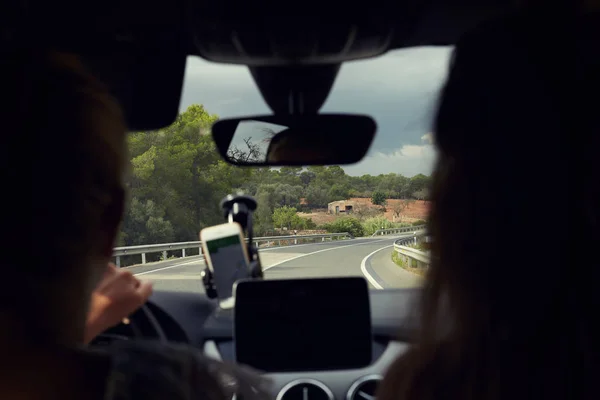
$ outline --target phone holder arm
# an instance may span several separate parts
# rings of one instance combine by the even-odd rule
[[[264,275],[263,274],[258,248],[253,245],[253,223],[252,214],[251,211],[248,215],[247,230],[247,240],[248,238],[247,248],[250,262],[249,263],[250,276],[254,279],[262,279]]]
[[[263,272],[258,250],[253,243],[253,222],[252,213],[257,209],[257,202],[253,197],[241,194],[235,195],[230,194],[223,199],[220,204],[227,222],[236,222],[241,226],[242,230],[246,232],[247,242],[247,251],[249,258],[249,278],[256,279],[263,279]],[[217,294],[212,273],[207,267],[202,272],[202,279],[206,293],[209,298],[216,298]]]

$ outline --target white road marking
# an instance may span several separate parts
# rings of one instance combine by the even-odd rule
[[[311,243],[299,244],[282,246],[278,246],[262,248],[259,250],[260,252],[271,251],[284,248],[294,248],[307,246],[316,245],[325,245],[330,244],[335,241],[324,241],[320,242]],[[365,238],[354,238],[352,239],[345,239],[339,240],[346,242],[346,241],[350,241],[362,239],[367,239]]]
[[[201,280],[201,273],[199,270],[196,274],[166,273],[158,273],[149,275],[144,277],[145,279],[153,281],[177,280]]]
[[[303,254],[293,257],[263,268],[263,271],[279,265],[288,261],[322,252],[339,249],[352,246],[357,246],[365,244],[369,244],[379,242],[385,240],[390,240],[389,236],[387,239],[370,240],[366,242],[355,244],[355,243],[347,245],[324,249],[309,253]],[[153,273],[195,263],[203,262],[203,257],[192,261],[180,263],[165,267],[154,269],[150,271],[135,273],[134,276],[144,275]],[[287,248],[292,249],[296,247],[300,247],[319,244],[331,244],[331,242],[323,242],[319,243],[304,244],[289,246],[280,246],[264,249],[260,249],[260,252],[272,251],[278,249]],[[357,238],[353,239],[346,239],[345,241],[357,240]],[[141,266],[144,264],[136,265],[136,267]],[[197,255],[192,257],[198,257]]]
[[[166,267],[155,269],[148,271],[134,274],[134,276],[136,276],[148,274],[156,272],[170,269],[182,266],[200,262],[204,260],[202,259],[196,259],[198,260],[187,261],[189,262],[180,263]]]
[[[387,239],[383,239],[375,240],[367,242],[340,246],[332,248],[324,249],[312,252],[299,255],[276,263],[267,267],[264,267],[263,270],[267,270],[274,267],[278,266],[281,264],[304,257],[324,252],[336,250],[352,246],[358,246],[366,244],[370,244],[386,240],[390,240],[389,238]]]
[[[149,274],[155,272],[174,268],[198,262],[202,262],[205,260],[202,258],[198,258],[198,259],[186,262],[180,263],[165,267],[154,269],[152,270],[134,274],[134,276]],[[263,248],[258,251],[262,252],[266,252],[284,248],[293,248],[306,246],[313,245],[323,245],[330,244],[332,241],[326,242],[312,243],[296,245],[284,246],[277,246],[270,248]],[[143,266],[145,264],[139,264],[132,266],[126,268]],[[357,238],[352,239],[345,239],[345,241],[357,240]],[[194,257],[200,257],[198,256],[191,256]]]
[[[375,288],[379,289],[383,289],[383,288],[372,275],[368,272],[366,267],[366,263],[369,259],[371,257],[375,254],[380,251],[388,248],[393,247],[393,244],[381,248],[376,250],[364,257],[361,263],[361,270],[363,274],[366,278]]]

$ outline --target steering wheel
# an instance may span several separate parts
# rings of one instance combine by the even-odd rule
[[[148,336],[155,338],[162,342],[167,342],[167,338],[162,328],[154,315],[151,311],[147,303],[143,305],[129,317],[130,323],[133,323],[132,329],[134,332],[134,337],[141,338],[148,338]]]
[[[147,303],[137,310],[120,324],[97,336],[89,345],[98,345],[103,342],[116,340],[155,339],[164,343],[168,342],[167,337]],[[132,333],[131,338],[129,335],[110,333],[111,331],[123,329],[124,325]]]

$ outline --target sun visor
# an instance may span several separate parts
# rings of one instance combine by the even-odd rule
[[[155,130],[168,126],[174,122],[178,114],[180,101],[184,79],[186,60],[185,52],[163,49],[145,49],[134,53],[121,51],[110,55],[100,54],[85,57],[85,61],[88,67],[95,75],[109,86],[112,93],[122,106],[129,129],[135,131]]]

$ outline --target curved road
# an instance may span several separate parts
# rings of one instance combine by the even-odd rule
[[[391,259],[394,241],[400,236],[388,236],[384,237],[364,238],[338,241],[261,249],[260,254],[266,279],[314,277],[349,276],[364,276],[372,289],[411,287],[419,286],[422,278],[397,266]],[[205,262],[197,256],[137,266],[130,268],[135,275],[154,282],[155,289],[166,290],[204,292],[200,274]]]

